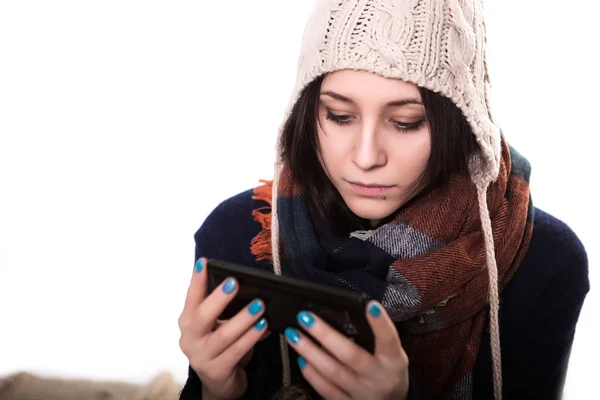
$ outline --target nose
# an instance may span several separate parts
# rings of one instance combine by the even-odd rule
[[[384,146],[382,145],[380,135],[378,135],[378,130],[376,124],[372,124],[368,125],[364,125],[362,130],[356,141],[353,151],[353,163],[363,170],[370,170],[385,165],[387,162],[387,157]]]

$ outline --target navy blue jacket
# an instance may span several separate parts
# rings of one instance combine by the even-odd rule
[[[576,325],[583,302],[589,288],[587,255],[582,244],[567,224],[536,208],[533,232],[529,248],[519,269],[501,295],[500,306],[500,332],[502,351],[503,395],[504,399],[559,399],[561,396]],[[256,262],[250,251],[250,241],[262,228],[252,217],[252,210],[265,206],[264,202],[253,200],[251,189],[224,201],[210,214],[195,235],[196,246],[195,259],[202,257],[219,259],[270,270],[269,262]],[[268,399],[270,391],[281,386],[281,364],[278,335],[271,335],[266,340],[256,344],[252,358],[246,368],[250,385],[243,399]],[[493,399],[492,366],[489,338],[489,317],[485,327],[473,375],[474,399]],[[189,377],[180,395],[183,400],[200,399],[202,384],[193,369],[189,367]],[[292,361],[292,377],[304,383],[296,363]],[[409,400],[420,398],[415,388],[411,384]],[[290,359],[295,361],[296,353],[291,348]]]

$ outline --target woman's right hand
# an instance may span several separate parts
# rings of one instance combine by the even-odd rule
[[[247,376],[243,368],[250,359],[254,345],[266,335],[266,320],[261,317],[264,312],[264,303],[257,298],[232,318],[226,321],[217,321],[218,317],[238,292],[238,285],[234,278],[228,278],[207,297],[207,286],[206,259],[199,259],[196,266],[186,297],[184,308],[179,318],[179,326],[181,333],[179,344],[181,349],[188,359],[191,367],[196,372],[203,384],[203,393],[207,391],[216,398],[225,399],[236,399],[242,396],[247,388]]]

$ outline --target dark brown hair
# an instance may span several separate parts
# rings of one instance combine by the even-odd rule
[[[325,74],[307,85],[296,102],[288,119],[285,123],[279,150],[283,160],[289,164],[294,179],[303,186],[310,209],[314,212],[334,230],[344,234],[357,229],[367,229],[369,225],[368,221],[358,217],[350,210],[337,190],[329,179],[320,162],[317,125],[318,108],[320,91]],[[478,147],[470,126],[460,109],[449,99],[430,90],[418,87],[426,113],[426,117],[431,133],[431,152],[425,171],[416,184],[421,192],[446,184],[452,174],[468,174],[468,158]]]

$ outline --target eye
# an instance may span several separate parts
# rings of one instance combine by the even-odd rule
[[[400,121],[392,120],[392,122],[396,129],[401,132],[407,132],[419,130],[423,125],[425,121],[426,120],[421,120],[416,122],[410,123],[405,123]]]
[[[347,125],[351,123],[351,120],[352,116],[350,115],[333,114],[330,110],[327,110],[326,119],[330,120],[339,125]]]

